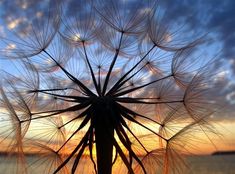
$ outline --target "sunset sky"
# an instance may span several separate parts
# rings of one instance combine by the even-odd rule
[[[171,1],[159,0],[159,6],[166,9],[164,14],[166,20],[175,24],[180,25],[184,24],[185,32],[191,33],[193,37],[205,35],[208,39],[203,45],[196,50],[197,53],[206,57],[219,57],[220,62],[218,64],[223,65],[223,70],[218,76],[220,83],[222,87],[222,91],[217,91],[217,96],[219,92],[221,104],[224,108],[213,116],[215,121],[212,123],[221,135],[213,137],[212,138],[216,148],[209,143],[201,146],[199,153],[210,153],[219,150],[235,150],[235,77],[235,4],[235,0],[197,0],[199,1],[191,0],[177,0]],[[33,9],[36,8],[36,4],[28,4],[24,1],[16,0],[14,3],[6,0],[0,0],[0,39],[5,35],[6,29],[12,29],[16,28],[18,24],[27,19],[20,18],[13,20],[9,20],[9,14],[16,10],[16,14],[23,10],[29,6]],[[7,71],[12,73],[17,72],[14,67],[7,65],[9,64],[8,60],[0,59],[0,71],[2,70]],[[6,50],[11,50],[15,48],[14,44],[10,44],[5,47]],[[31,11],[32,15],[36,15],[41,16],[40,12]],[[1,48],[3,44],[0,40],[0,46]],[[129,0],[134,1],[138,4],[138,0]],[[4,10],[9,8],[9,11]],[[9,38],[13,40],[15,38]]]
[[[200,33],[204,33],[209,36],[209,40],[205,47],[203,48],[205,53],[209,56],[217,54],[221,60],[221,64],[223,63],[225,64],[223,81],[221,82],[221,86],[223,86],[223,91],[220,91],[221,96],[221,100],[223,100],[226,106],[224,110],[217,114],[217,121],[215,124],[219,132],[221,132],[224,139],[219,140],[215,143],[219,150],[235,150],[235,77],[235,18],[235,1],[231,0],[219,1],[221,0],[206,0],[208,1],[200,0],[199,1],[187,0],[185,1],[177,0],[175,1],[160,1],[163,5],[167,7],[166,15],[167,15],[170,21],[185,21],[188,28],[191,32]],[[225,95],[226,100],[222,99]]]

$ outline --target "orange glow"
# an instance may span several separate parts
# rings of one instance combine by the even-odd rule
[[[235,121],[229,121],[225,120],[211,123],[215,129],[216,133],[209,132],[203,133],[202,131],[200,132],[192,133],[195,138],[190,140],[190,152],[194,154],[208,154],[212,153],[216,151],[231,151],[235,149],[235,128]],[[55,125],[54,121],[59,121],[63,124],[67,122],[71,119],[66,116],[61,116],[62,120],[56,120],[51,122],[47,120],[42,119],[41,121],[37,120],[36,121],[32,120],[30,124],[32,124],[28,132],[25,136],[25,138],[30,139],[36,139],[43,144],[44,142],[48,142],[49,139],[51,144],[46,144],[52,149],[56,149],[61,146],[63,142],[71,136],[81,124],[81,120],[77,120],[71,123],[67,124],[64,128],[59,130]],[[149,131],[142,127],[132,123],[130,123],[129,126],[130,128],[140,140],[149,151],[153,150],[157,148],[160,148],[166,145],[164,141],[160,142],[158,137]],[[84,128],[79,131],[79,133],[75,134],[67,144],[61,151],[61,153],[67,154],[71,153],[73,149],[78,143],[81,139],[89,127],[88,123]],[[134,138],[127,130],[128,135],[133,142],[133,148],[136,153],[141,156],[145,153],[138,142]],[[9,150],[8,145],[12,143],[11,136],[4,140],[0,140],[2,148],[1,148],[0,152],[8,152]],[[160,126],[154,123],[147,122],[142,120],[141,122],[146,126],[156,132],[160,132],[159,131]],[[185,123],[171,123],[175,125],[171,129],[171,131],[178,131],[184,127],[185,127]],[[35,148],[26,148],[25,153],[41,153]],[[96,150],[94,144],[92,153],[95,158]],[[2,123],[1,130],[7,129],[7,126]],[[89,151],[88,149],[84,151],[84,155],[89,155]],[[189,142],[184,136],[181,141]],[[63,136],[63,131],[66,131],[66,136]],[[118,137],[115,133],[115,137],[119,143]],[[120,145],[124,150],[125,148],[120,142]],[[7,111],[1,110],[2,114]],[[164,136],[171,136],[170,131],[169,134]]]

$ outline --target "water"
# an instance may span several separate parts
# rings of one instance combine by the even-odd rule
[[[235,174],[235,155],[216,155],[214,156],[200,156],[192,157],[188,158],[188,163],[189,161],[190,169],[185,173],[188,174]]]
[[[216,156],[200,156],[188,157],[187,161],[189,165],[187,171],[185,171],[181,174],[235,174],[235,155],[220,155]],[[0,156],[0,174],[14,174],[14,170],[16,169],[15,164],[13,160],[6,160],[4,157]],[[29,167],[29,174],[45,174],[52,173],[47,171],[46,171],[44,166],[47,162],[46,163],[42,163],[36,168],[32,167],[34,166]],[[35,157],[28,157],[27,160],[29,162],[37,161]],[[47,159],[42,160],[45,162],[46,160]]]

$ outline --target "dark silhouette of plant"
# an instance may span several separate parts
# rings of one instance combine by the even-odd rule
[[[215,89],[216,77],[215,66],[211,65],[214,61],[202,60],[195,52],[197,44],[202,44],[202,37],[192,40],[182,30],[176,29],[176,24],[169,24],[164,19],[164,12],[155,2],[115,1],[98,0],[94,1],[70,1],[62,2],[56,1],[36,1],[35,4],[25,1],[26,4],[15,2],[5,2],[1,3],[5,9],[2,14],[6,27],[0,41],[1,51],[1,56],[11,60],[11,67],[4,67],[1,71],[1,96],[0,100],[1,114],[1,128],[0,139],[2,150],[15,157],[18,166],[13,172],[22,174],[31,171],[37,172],[37,167],[44,173],[87,173],[110,174],[116,171],[120,173],[155,173],[182,173],[182,161],[183,155],[191,150],[194,140],[199,141],[202,135],[207,136],[211,133],[216,133],[209,123],[210,116],[219,108],[215,101],[215,94],[209,93],[210,89]],[[27,160],[27,154],[37,154],[37,157]],[[12,13],[8,11],[9,6]]]

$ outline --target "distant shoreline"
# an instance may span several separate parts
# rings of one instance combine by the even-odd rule
[[[213,152],[211,155],[215,156],[216,155],[235,155],[235,151],[215,151],[217,152]]]
[[[0,152],[0,156],[16,156],[19,154],[16,152],[10,152],[12,153],[6,152]],[[25,156],[37,156],[41,154],[38,153],[24,153]]]
[[[210,154],[208,154],[205,156],[209,155],[213,156],[222,155],[235,155],[235,150],[233,151],[216,151]],[[6,152],[0,152],[0,156],[15,156],[19,154],[16,152],[10,152],[12,153]],[[39,156],[42,154],[38,153],[33,153],[27,152],[23,154],[26,156]],[[202,154],[198,156],[204,156],[205,154],[204,155]],[[192,156],[196,156],[198,155],[194,155]]]

